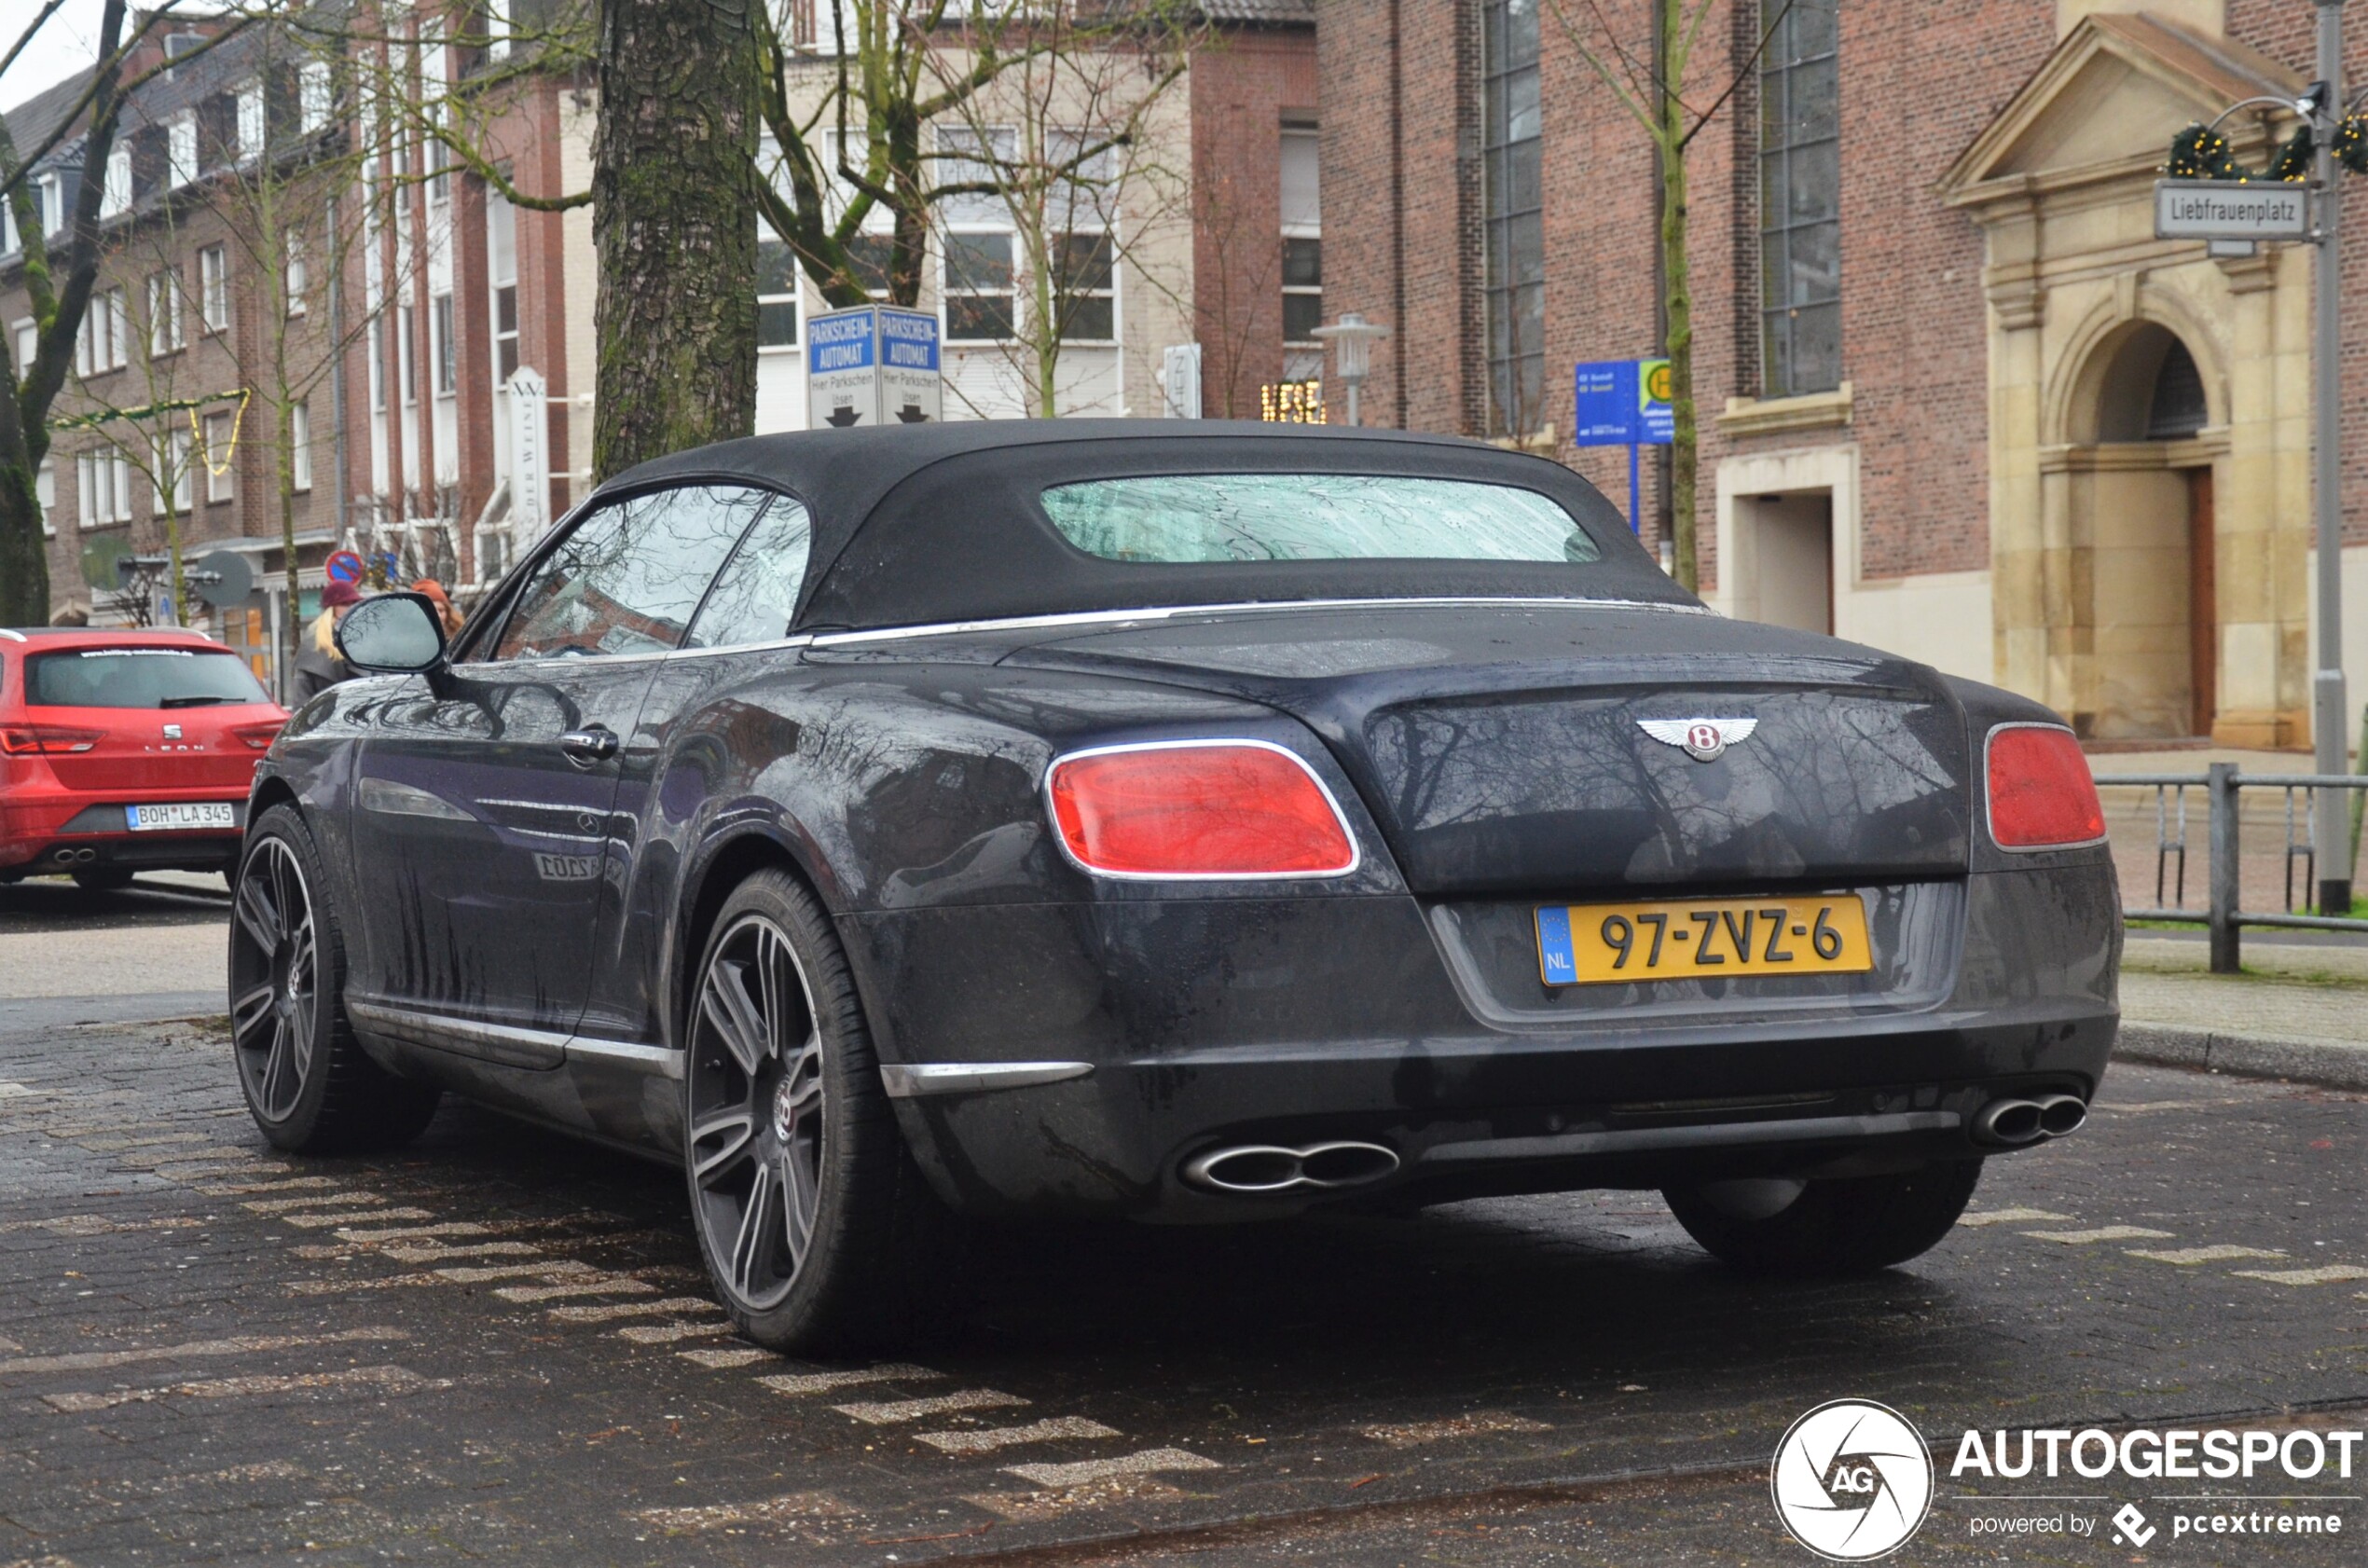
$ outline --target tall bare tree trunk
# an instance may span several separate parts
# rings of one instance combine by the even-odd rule
[[[1689,592],[1699,586],[1696,503],[1699,436],[1694,392],[1692,302],[1688,256],[1688,187],[1685,154],[1684,105],[1673,89],[1656,95],[1660,125],[1662,194],[1659,240],[1662,251],[1673,427],[1671,471],[1673,576]],[[1661,0],[1661,39],[1674,41],[1686,25],[1685,0]],[[1667,59],[1677,52],[1664,46],[1660,52]]]
[[[599,351],[592,467],[597,481],[659,455],[752,432],[755,396],[757,209],[753,186],[761,62],[749,0],[599,0],[599,88],[593,181],[599,277],[595,326]]]

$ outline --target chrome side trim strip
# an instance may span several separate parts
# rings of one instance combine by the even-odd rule
[[[565,1033],[499,1025],[368,1002],[348,1000],[347,1011],[358,1025],[405,1042],[452,1052],[505,1066],[540,1069],[556,1067],[563,1064],[570,1037]]]
[[[652,1077],[680,1081],[684,1071],[683,1052],[662,1046],[574,1037],[568,1041],[566,1054],[569,1063],[586,1062],[626,1069]]]
[[[1053,1062],[972,1063],[913,1065],[882,1065],[879,1069],[885,1092],[892,1098],[902,1099],[943,1094],[975,1093],[1048,1084],[1084,1077],[1095,1071],[1093,1063]]]
[[[12,628],[0,627],[0,638],[5,638],[20,643],[25,643],[30,640],[21,633]]]
[[[1953,1129],[1962,1123],[1956,1111],[1924,1111],[1678,1126],[1467,1141],[1433,1146],[1420,1156],[1424,1163],[1474,1162],[1739,1146],[1871,1136]]]
[[[1042,629],[1130,622],[1158,622],[1200,614],[1373,609],[1397,607],[1457,607],[1488,606],[1623,609],[1695,615],[1715,614],[1708,607],[1613,598],[1576,598],[1456,596],[1449,597],[1245,601],[1011,617],[886,628],[818,633],[809,640],[816,648],[991,631]]]

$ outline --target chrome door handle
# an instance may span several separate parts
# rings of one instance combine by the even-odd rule
[[[620,748],[619,738],[613,732],[602,726],[596,725],[581,730],[565,732],[558,738],[558,745],[571,760],[580,765],[587,765],[614,756]]]

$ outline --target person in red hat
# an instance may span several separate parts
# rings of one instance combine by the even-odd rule
[[[322,611],[302,640],[296,664],[294,702],[298,707],[332,685],[351,678],[352,673],[339,653],[334,637],[335,627],[363,597],[352,584],[334,579],[326,584],[321,595]]]

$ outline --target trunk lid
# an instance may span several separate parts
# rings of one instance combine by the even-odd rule
[[[242,737],[284,721],[286,714],[262,693],[239,655],[200,646],[92,643],[31,653],[26,661],[24,720],[44,732],[72,732],[73,750],[49,750],[40,756],[61,786],[80,792],[155,797],[183,789],[213,797],[248,789],[262,750]]]
[[[1962,874],[1967,865],[1970,817],[1968,747],[1963,714],[1935,672],[1873,650],[1706,614],[1642,607],[1531,603],[1260,612],[1072,636],[1014,651],[1006,663],[1122,673],[1245,697],[1292,714],[1319,735],[1353,781],[1414,891],[1430,896],[1526,893],[1576,896],[1637,887],[1715,889],[1788,884],[1854,884]],[[1706,762],[1646,729],[1697,720],[1751,720],[1754,727]]]

